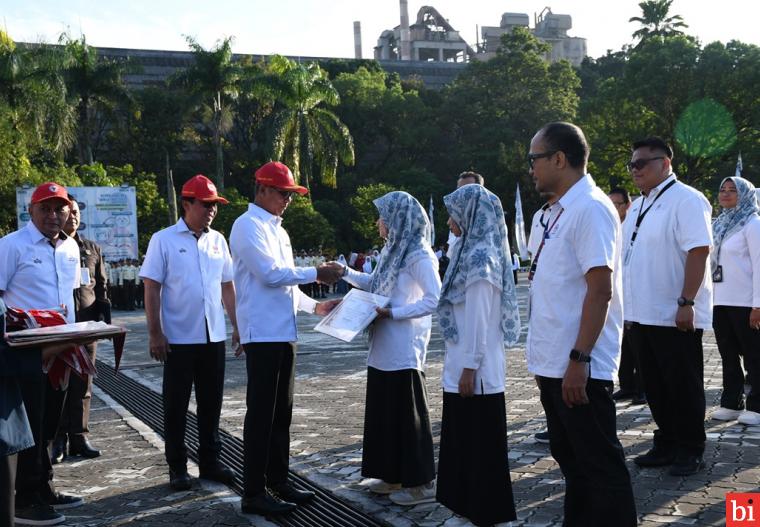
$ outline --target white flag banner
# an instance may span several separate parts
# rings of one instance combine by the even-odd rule
[[[738,177],[742,177],[743,166],[742,162],[741,153],[739,153],[736,167],[735,176]]]
[[[527,246],[527,241],[525,229],[525,225],[522,206],[519,186],[518,182],[515,201],[515,236],[520,258],[522,260],[529,260],[529,256]]]
[[[434,207],[432,194],[430,197],[428,214],[431,225],[431,242],[430,240],[431,245],[435,246],[435,232],[434,211]],[[432,248],[435,250],[435,247]]]

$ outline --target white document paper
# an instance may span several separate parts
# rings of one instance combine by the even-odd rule
[[[334,337],[346,342],[350,342],[372,322],[377,316],[376,307],[386,308],[390,302],[390,298],[353,288],[332,311],[315,326],[315,330]]]

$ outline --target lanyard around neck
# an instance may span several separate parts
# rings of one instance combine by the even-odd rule
[[[549,238],[549,234],[554,227],[557,223],[565,209],[561,208],[558,214],[550,226],[547,220],[547,225],[544,225],[544,231],[541,242],[538,248],[535,256],[531,265],[530,272],[529,270],[528,280],[532,282],[533,278],[534,278],[540,256],[545,245],[545,241]]]
[[[644,204],[642,199],[642,204],[638,212],[637,218],[634,230],[631,237],[630,244],[631,246],[635,242],[638,232],[640,226],[646,216],[655,204],[658,199],[671,187],[677,182],[677,179],[673,179],[655,196],[651,204],[644,211]]]

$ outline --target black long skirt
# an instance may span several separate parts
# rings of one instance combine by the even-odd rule
[[[399,483],[404,487],[412,487],[425,484],[435,479],[435,466],[432,433],[428,409],[424,373],[414,369],[394,371],[384,371],[368,367],[362,463],[362,476],[370,478],[377,478],[390,483]]]
[[[456,393],[444,393],[438,469],[437,491],[436,500],[454,512],[469,519],[472,523],[479,526],[511,521],[516,519],[516,515],[508,462],[505,401],[504,394],[481,395],[465,398]]]

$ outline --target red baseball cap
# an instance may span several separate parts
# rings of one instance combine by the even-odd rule
[[[54,182],[47,182],[38,186],[33,193],[31,199],[31,203],[34,204],[51,199],[63,199],[68,205],[72,204],[68,198],[68,192],[65,187]]]
[[[181,197],[193,198],[203,202],[218,202],[224,204],[229,204],[228,200],[217,194],[217,190],[213,182],[203,175],[199,174],[190,179],[182,186]]]
[[[308,189],[295,183],[293,175],[289,168],[284,164],[276,161],[266,163],[255,172],[255,181],[259,183],[279,189],[298,193],[300,195],[304,195],[308,193]]]

